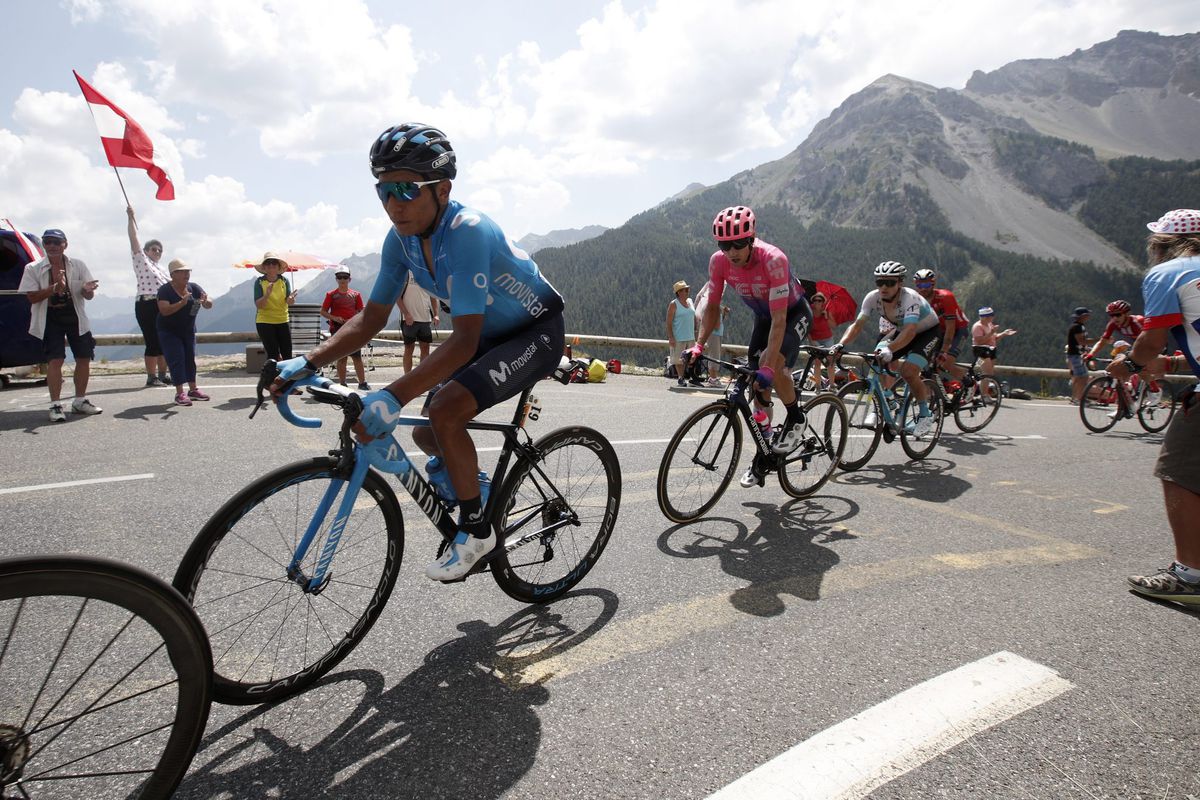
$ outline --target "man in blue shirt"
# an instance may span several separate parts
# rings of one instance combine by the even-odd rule
[[[426,406],[431,426],[414,430],[414,441],[427,453],[443,458],[460,508],[459,534],[425,573],[433,580],[458,580],[495,547],[495,536],[483,514],[476,449],[465,425],[482,411],[516,395],[556,368],[564,350],[563,300],[531,259],[486,215],[449,198],[456,173],[456,156],[444,132],[420,123],[406,123],[384,130],[371,147],[370,161],[378,195],[393,226],[383,243],[381,271],[365,308],[309,354],[280,364],[280,379],[299,378],[362,347],[384,326],[411,273],[414,282],[449,306],[453,322],[453,334],[415,368],[382,389],[364,396],[364,411],[355,430],[361,442],[390,436],[404,405],[429,390]]]
[[[1151,268],[1143,280],[1144,325],[1129,354],[1114,361],[1107,370],[1120,380],[1151,367],[1156,371],[1174,372],[1185,367],[1200,379],[1200,209],[1176,209],[1147,226],[1152,233],[1146,246]],[[1170,566],[1151,575],[1128,577],[1131,590],[1148,597],[1193,605],[1200,605],[1200,402],[1194,386],[1188,386],[1180,397],[1182,412],[1175,415],[1166,431],[1154,473],[1162,482],[1167,518],[1174,538],[1175,559]],[[1163,357],[1159,355],[1170,341],[1181,355]]]

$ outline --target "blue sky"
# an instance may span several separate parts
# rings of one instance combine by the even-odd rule
[[[144,173],[122,170],[144,237],[163,239],[167,258],[183,257],[209,292],[218,293],[244,277],[228,264],[271,248],[307,251],[333,258],[376,251],[386,230],[364,156],[377,132],[398,121],[420,119],[446,129],[460,157],[453,196],[488,213],[513,237],[596,223],[613,227],[697,181],[707,185],[789,152],[846,97],[888,72],[939,86],[962,87],[974,69],[991,70],[1018,58],[1058,57],[1131,28],[1175,34],[1200,30],[1200,7],[1192,0],[1150,4],[1112,1],[843,2],[664,0],[657,2],[463,2],[438,6],[355,0],[8,0],[0,88],[0,213],[31,231],[62,226],[71,238],[70,253],[87,261],[108,295],[132,295],[123,199],[70,71],[74,69],[146,127],[176,184],[177,200],[159,203]]]

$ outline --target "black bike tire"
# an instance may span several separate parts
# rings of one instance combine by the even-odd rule
[[[161,636],[169,658],[178,678],[174,720],[165,746],[156,766],[136,796],[144,800],[170,797],[184,776],[201,742],[212,702],[211,652],[203,627],[190,606],[174,589],[156,576],[130,565],[102,558],[68,555],[19,557],[0,561],[0,601],[37,597],[61,596],[100,601],[124,609],[142,620]],[[54,795],[62,788],[62,778],[49,782],[55,786]]]
[[[801,487],[792,481],[792,476],[787,466],[802,458],[802,446],[792,453],[782,457],[778,473],[779,482],[785,493],[794,498],[801,498],[810,496],[816,492],[826,483],[836,470],[845,447],[848,428],[846,407],[842,399],[826,392],[811,399],[803,406],[806,415],[811,419],[814,409],[821,405],[831,405],[835,407],[834,412],[824,417],[823,430],[816,432],[822,439],[824,446],[834,450],[829,466],[819,478],[810,485]],[[835,444],[831,439],[833,432],[830,427],[836,422],[840,426]]]
[[[692,521],[700,517],[716,505],[727,489],[736,471],[743,442],[743,429],[736,411],[727,400],[720,400],[699,408],[686,418],[673,435],[665,450],[659,465],[656,482],[656,494],[659,507],[666,518],[675,523],[684,523]],[[724,417],[729,425],[721,435],[725,438],[727,430],[733,433],[733,449],[728,466],[710,497],[696,508],[686,511],[680,510],[669,496],[668,479],[673,457],[692,429],[706,417],[714,414]]]
[[[989,424],[995,418],[1001,404],[1002,391],[999,382],[993,377],[984,375],[978,378],[971,390],[972,394],[971,398],[961,398],[954,409],[954,418],[956,426],[963,432],[972,433],[980,431]],[[969,417],[968,412],[972,409],[966,408],[969,402],[973,407],[975,397],[985,398],[986,394],[982,389],[986,383],[991,389],[991,395],[993,402],[983,407],[988,411],[981,421],[974,417]]]
[[[877,402],[870,390],[870,382],[860,379],[846,383],[838,392],[837,396],[842,399],[847,411],[847,431],[846,438],[871,432],[871,442],[859,458],[855,459],[846,459],[845,454],[845,447],[843,447],[843,455],[839,460],[839,468],[845,471],[855,471],[862,468],[871,460],[879,445],[882,434],[882,423],[878,423],[873,428],[855,427],[851,418],[852,408],[844,401],[848,395],[866,393],[870,399],[871,408],[875,410],[877,417],[880,413],[876,406]]]
[[[901,445],[904,451],[912,460],[917,461],[925,459],[936,447],[940,439],[945,420],[940,396],[933,380],[928,378],[923,380],[926,387],[928,398],[927,402],[933,419],[933,426],[925,447],[921,448],[916,446],[917,441],[908,430],[907,419],[901,421],[900,438]],[[914,399],[908,406],[909,411],[916,413],[916,403]]]
[[[216,637],[223,629],[211,630],[204,608],[197,613],[214,640],[214,697],[218,702],[234,705],[246,705],[278,701],[302,691],[331,670],[351,652],[370,630],[388,601],[399,573],[403,551],[403,519],[395,494],[382,476],[372,470],[367,472],[359,497],[370,496],[376,501],[385,521],[387,544],[380,576],[360,616],[324,654],[314,658],[302,668],[286,675],[273,675],[267,680],[243,680],[223,674],[223,642],[217,642]],[[231,529],[254,508],[285,487],[307,480],[327,478],[336,473],[336,459],[320,457],[287,465],[265,475],[237,493],[212,516],[192,542],[177,570],[173,584],[193,606],[208,563]],[[286,567],[292,553],[280,550],[281,567]],[[336,579],[336,554],[329,570]],[[286,583],[296,587],[282,575]]]
[[[491,561],[491,573],[497,585],[511,598],[525,603],[545,603],[558,599],[582,580],[597,563],[611,537],[619,512],[622,482],[619,458],[609,441],[596,430],[582,426],[570,426],[552,431],[535,442],[533,446],[539,452],[539,460],[563,447],[577,446],[586,448],[595,454],[606,473],[608,498],[596,538],[586,549],[578,563],[562,578],[549,583],[536,583],[524,580],[511,565],[509,553],[499,552]],[[535,473],[533,463],[519,458],[494,499],[492,524],[498,531],[502,526],[504,517],[515,500],[518,489],[527,476]],[[511,551],[518,558],[522,558],[528,546]],[[502,533],[497,537],[497,547],[502,548],[504,544]]]
[[[1160,383],[1162,394],[1161,402],[1168,402],[1165,416],[1160,424],[1151,424],[1147,422],[1145,413],[1146,399],[1149,393],[1147,389],[1143,392],[1139,401],[1137,413],[1138,421],[1145,431],[1155,433],[1164,430],[1169,424],[1177,409],[1178,401],[1176,395],[1165,381]]]
[[[1090,395],[1094,387],[1098,387],[1104,384],[1115,384],[1117,379],[1108,375],[1101,375],[1090,380],[1085,386],[1079,405],[1079,412],[1081,420],[1087,429],[1097,433],[1103,433],[1115,426],[1121,414],[1114,416],[1105,415],[1106,422],[1101,424],[1093,424],[1089,419],[1087,412]],[[1118,395],[1111,407],[1117,410],[1123,410],[1124,406],[1119,396],[1120,388],[1114,388]]]

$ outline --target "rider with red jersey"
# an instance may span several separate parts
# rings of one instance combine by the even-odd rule
[[[941,336],[941,346],[938,355],[938,365],[960,380],[965,374],[965,370],[956,364],[962,344],[970,328],[969,321],[961,309],[953,292],[947,289],[936,288],[937,276],[933,269],[923,268],[914,273],[914,287],[918,293],[928,301],[938,317]]]

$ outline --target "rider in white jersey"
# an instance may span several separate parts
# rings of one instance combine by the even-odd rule
[[[899,374],[908,384],[918,404],[918,416],[913,433],[918,437],[927,434],[934,424],[928,402],[928,391],[922,380],[921,373],[934,359],[940,347],[938,317],[929,303],[915,291],[903,286],[907,268],[898,262],[887,261],[879,264],[874,271],[877,288],[864,297],[858,317],[834,347],[835,352],[839,351],[855,338],[869,318],[880,317],[895,326],[895,332],[880,339],[875,348],[876,357],[884,364],[900,358]],[[866,424],[874,424],[869,418]]]

